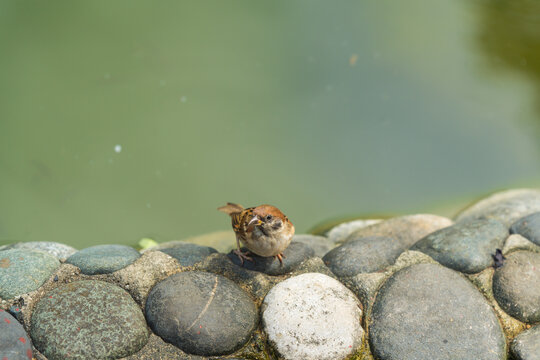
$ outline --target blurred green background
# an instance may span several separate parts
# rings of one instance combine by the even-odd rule
[[[5,1],[0,2],[0,244],[18,241],[60,241],[79,248],[102,243],[134,244],[142,237],[171,240],[229,228],[229,220],[215,209],[229,200],[250,206],[265,203],[277,205],[292,219],[299,233],[329,218],[359,214],[431,212],[449,216],[474,199],[492,191],[512,187],[540,187],[540,2],[523,0],[475,1],[358,1],[72,1]]]

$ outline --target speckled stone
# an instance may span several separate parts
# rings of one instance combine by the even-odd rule
[[[411,249],[423,252],[442,264],[455,270],[466,273],[474,273],[479,272],[492,265],[493,261],[492,254],[494,254],[497,248],[501,249],[508,235],[507,227],[495,220],[487,219],[481,219],[464,222],[461,222],[454,225],[437,231],[427,236],[415,244]]]
[[[114,359],[130,355],[136,352],[144,346],[149,338],[145,319],[139,307],[126,291],[116,286],[105,282],[93,280],[87,280],[66,284],[47,293],[37,304],[32,313],[30,334],[37,349],[45,355],[50,360],[74,358],[81,359]]]
[[[10,244],[1,248],[0,250],[17,249],[29,249],[40,250],[48,253],[56,257],[60,260],[63,261],[73,254],[78,250],[70,246],[61,243],[53,242],[20,242],[16,243]]]
[[[503,266],[496,269],[493,278],[493,293],[496,300],[503,310],[512,316],[521,321],[529,323],[534,323],[540,321],[540,254],[527,251],[518,251],[508,254]]]
[[[387,360],[408,360],[427,359],[450,360],[506,360],[506,341],[500,325],[493,310],[486,300],[471,283],[456,272],[436,264],[418,264],[400,270],[387,280],[378,293],[372,310],[369,329],[371,349],[376,359]]]
[[[327,238],[323,236],[314,235],[308,234],[298,234],[293,236],[293,241],[305,244],[312,248],[314,252],[314,255],[322,258],[325,254],[335,247],[334,243]]]
[[[326,360],[343,359],[352,354],[359,348],[362,342],[364,331],[361,326],[361,318],[362,314],[360,302],[349,289],[336,280],[325,275],[317,273],[307,273],[284,280],[269,291],[261,308],[264,330],[268,335],[268,339],[284,359],[311,359]]]
[[[47,253],[41,251],[28,249],[13,249],[0,252],[0,297],[4,299],[10,299],[37,289],[43,284],[60,265],[60,263],[57,258]]]
[[[159,246],[154,250],[158,250],[174,258],[179,262],[181,266],[192,266],[204,260],[208,256],[213,253],[217,253],[217,250],[211,247],[198,245],[190,243],[178,241],[179,242],[170,243],[166,246]]]
[[[540,245],[540,211],[522,218],[511,225],[510,232],[514,234],[519,234],[537,245]]]
[[[310,257],[314,256],[314,252],[313,248],[303,243],[293,241],[285,250],[283,253],[284,254],[283,263],[282,265],[277,258],[271,257],[262,257],[252,253],[248,256],[252,257],[253,261],[247,260],[242,264],[238,256],[234,253],[232,251],[227,255],[232,262],[237,265],[249,270],[261,272],[270,275],[282,275],[294,271],[302,262]],[[242,248],[242,251],[247,251],[247,248]]]
[[[391,218],[375,224],[360,229],[354,232],[345,239],[344,242],[353,241],[362,238],[374,236],[378,236],[394,238],[402,244],[404,248],[408,248],[425,236],[435,231],[449,226],[453,224],[451,220],[447,218],[435,215],[427,214],[415,214]]]
[[[516,337],[513,341],[511,345],[511,353],[515,356],[516,360],[540,360],[540,325],[537,325],[523,332]]]
[[[23,327],[13,316],[1,309],[0,310],[0,359],[5,360],[27,360],[32,359],[32,349],[31,342]]]
[[[349,276],[353,276],[360,273],[367,273],[379,271],[393,264],[400,254],[406,250],[405,246],[395,238],[383,237],[373,236],[375,237],[368,237],[348,242],[332,250],[323,257],[325,264],[331,269],[333,273],[340,277]]]
[[[513,189],[496,193],[475,203],[464,210],[456,216],[456,222],[458,222],[475,219],[494,219],[499,221],[509,227],[514,222],[520,218],[536,212],[540,211],[540,189]]]
[[[148,322],[153,331],[168,342],[173,344],[188,353],[205,356],[229,354],[238,349],[247,342],[256,326],[258,319],[257,309],[249,296],[233,282],[222,276],[204,272],[193,271],[175,274],[157,284],[149,294],[146,304],[146,313]]]
[[[97,245],[79,251],[68,258],[65,262],[80,267],[82,273],[87,275],[106,274],[119,270],[129,265],[135,261],[141,256],[140,253],[131,247],[123,245]]]

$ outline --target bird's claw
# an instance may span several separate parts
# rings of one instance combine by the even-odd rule
[[[252,261],[253,263],[253,258],[252,258],[246,255],[250,253],[249,252],[245,252],[245,253],[238,249],[233,251],[239,258],[241,262],[241,266],[242,265],[244,264],[244,260]]]

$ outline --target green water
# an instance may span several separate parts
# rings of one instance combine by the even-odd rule
[[[230,200],[246,205],[270,203],[282,208],[301,232],[326,219],[354,214],[435,212],[447,215],[485,192],[516,186],[540,187],[540,3],[533,1],[344,1],[66,1],[4,1],[0,2],[0,244],[15,241],[60,241],[80,248],[101,243],[135,243],[144,236],[166,241],[229,228],[229,221],[214,209]]]

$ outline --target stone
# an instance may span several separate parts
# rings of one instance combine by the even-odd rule
[[[80,268],[82,273],[87,275],[106,274],[119,270],[132,263],[140,257],[140,253],[131,247],[123,245],[116,245],[98,245],[81,250],[69,257],[66,262]]]
[[[322,259],[318,257],[311,257],[306,260],[299,265],[290,275],[295,276],[306,273],[320,273],[336,279],[337,279],[336,275],[327,267]]]
[[[437,231],[427,236],[416,243],[411,249],[423,252],[442,264],[455,270],[466,273],[474,273],[479,272],[492,265],[493,261],[492,254],[495,254],[497,248],[502,248],[505,240],[508,236],[508,231],[506,227],[498,221],[489,219],[481,219],[464,222],[461,222],[454,225]]]
[[[138,259],[133,263],[111,274],[112,279],[120,286],[130,293],[133,298],[139,305],[143,306],[151,289],[155,284],[169,276],[182,270],[177,260],[160,251],[147,251]]]
[[[321,258],[335,246],[333,242],[332,242],[327,238],[323,236],[314,235],[306,234],[299,234],[293,236],[293,242],[298,242],[307,245],[313,249],[315,256],[321,257]]]
[[[323,360],[343,359],[352,354],[360,348],[364,334],[361,324],[362,311],[360,302],[349,289],[335,279],[319,273],[306,273],[286,280],[273,287],[265,298],[261,309],[263,326],[270,342],[280,355],[285,359],[318,359]]]
[[[231,251],[227,256],[235,264],[249,270],[261,272],[270,275],[282,275],[294,271],[302,262],[310,257],[314,256],[314,249],[303,243],[292,241],[290,245],[283,251],[283,263],[282,265],[276,257],[262,257],[252,253],[249,256],[254,260],[252,261],[247,260],[242,264],[238,256]],[[242,251],[247,251],[247,248],[242,248]]]
[[[513,189],[496,193],[471,205],[459,213],[456,217],[456,222],[460,222],[475,219],[494,219],[501,222],[508,227],[518,219],[530,214],[540,211],[540,190],[536,189]]]
[[[146,304],[147,321],[154,332],[168,342],[173,344],[186,353],[205,356],[229,354],[237,350],[248,341],[258,322],[258,315],[256,307],[251,298],[237,285],[228,279],[220,275],[196,271],[175,274],[157,284],[149,294]]]
[[[405,246],[395,238],[375,236],[350,241],[332,250],[323,257],[325,264],[331,269],[333,273],[340,277],[351,276],[361,273],[367,273],[379,271],[393,264],[400,254],[406,250]]]
[[[452,360],[499,360],[506,359],[506,341],[495,313],[486,300],[469,281],[465,279],[458,273],[437,264],[418,264],[402,269],[390,277],[384,284],[379,291],[372,309],[369,329],[371,349],[376,359],[397,359],[402,360],[425,359]]]
[[[145,345],[148,339],[148,333],[144,316],[140,308],[126,291],[112,284],[95,280],[70,282],[47,293],[35,306],[31,319],[30,334],[36,348],[50,360],[74,358],[110,359],[124,357],[137,352]]]
[[[514,234],[519,234],[532,242],[537,245],[540,245],[540,212],[537,212],[520,219],[511,225],[510,232]]]
[[[494,267],[489,267],[479,273],[466,275],[468,279],[472,282],[488,301],[496,313],[506,338],[509,340],[513,339],[526,328],[526,324],[512,317],[502,310],[493,295],[492,287],[493,275],[495,270]]]
[[[517,250],[524,250],[536,252],[540,252],[540,247],[522,236],[518,234],[511,234],[507,239],[503,247],[502,251],[504,255]]]
[[[152,249],[160,251],[174,258],[178,261],[180,265],[185,267],[192,266],[204,260],[205,258],[213,253],[217,253],[217,250],[211,247],[198,245],[196,244],[179,241],[174,242],[169,242],[168,245],[160,245]]]
[[[0,359],[13,360],[28,360],[33,358],[32,345],[28,336],[22,325],[12,316],[8,313],[1,309],[0,310]]]
[[[268,275],[260,272],[245,269],[245,268],[235,265],[226,254],[217,253],[209,256],[201,263],[196,265],[195,269],[199,271],[203,271],[221,275],[234,282],[247,292],[254,298],[255,302],[259,305],[268,292],[279,280],[274,277]]]
[[[435,231],[449,226],[453,224],[451,220],[447,218],[435,215],[427,214],[415,214],[391,218],[375,224],[360,229],[354,232],[345,239],[345,242],[352,241],[362,238],[374,236],[390,237],[395,239],[401,243],[404,248],[408,248],[425,236]]]
[[[523,332],[514,339],[511,345],[511,352],[517,360],[540,360],[540,325],[537,325]]]
[[[370,273],[360,273],[354,276],[348,277],[341,277],[339,280],[347,286],[359,298],[363,305],[365,314],[369,314],[377,292],[380,287],[385,281],[389,277],[394,273],[404,268],[415,264],[426,263],[436,263],[432,258],[420,252],[408,250],[399,255],[394,264],[384,269],[383,271]]]
[[[13,249],[0,252],[0,298],[7,300],[38,289],[51,275],[60,265],[59,260],[55,257],[42,251],[27,249]]]
[[[54,242],[18,242],[3,247],[0,250],[17,249],[27,249],[40,250],[48,253],[56,257],[61,261],[64,261],[78,250],[68,245],[60,243]]]
[[[140,351],[122,359],[123,360],[169,360],[173,359],[178,360],[205,360],[206,358],[195,355],[187,354],[175,346],[164,341],[158,336],[151,334],[147,343]]]
[[[540,321],[540,254],[527,251],[516,251],[507,255],[503,266],[496,269],[493,278],[493,293],[495,298],[502,309],[510,315],[519,320],[528,323],[534,323]]]
[[[326,235],[329,240],[333,243],[336,244],[344,242],[347,237],[356,231],[365,227],[376,224],[382,221],[381,219],[367,219],[365,220],[355,220],[342,223],[331,228]]]

